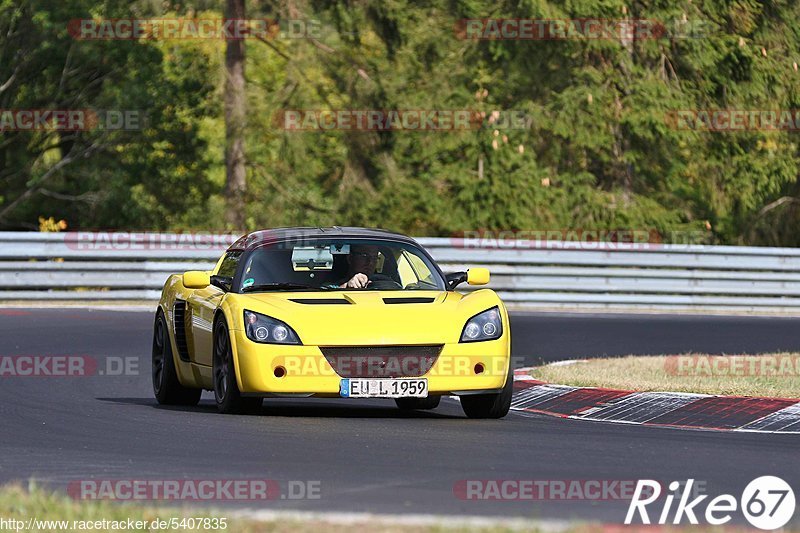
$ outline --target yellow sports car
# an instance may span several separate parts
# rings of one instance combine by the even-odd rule
[[[191,271],[170,276],[165,284],[155,317],[152,362],[153,391],[160,404],[196,405],[203,390],[213,390],[220,413],[235,413],[258,410],[264,397],[393,398],[400,409],[435,409],[442,395],[456,395],[469,418],[499,418],[508,414],[514,375],[511,367],[509,319],[504,304],[492,290],[480,289],[465,295],[453,290],[462,282],[480,286],[489,282],[489,271],[480,267],[445,275],[425,250],[411,238],[387,231],[359,228],[333,227],[329,228],[287,228],[259,231],[240,238],[223,254],[212,272]]]

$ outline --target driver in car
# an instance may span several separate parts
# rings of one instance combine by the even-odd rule
[[[339,288],[366,288],[370,281],[368,277],[375,273],[378,257],[378,247],[367,245],[359,245],[355,246],[351,246],[351,250],[348,256],[348,279],[339,285]]]

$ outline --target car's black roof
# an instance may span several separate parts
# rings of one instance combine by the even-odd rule
[[[414,239],[396,232],[381,229],[357,227],[332,226],[330,227],[284,227],[255,231],[243,236],[231,245],[229,250],[249,250],[264,245],[288,240],[310,238],[353,238],[391,240],[418,245]]]

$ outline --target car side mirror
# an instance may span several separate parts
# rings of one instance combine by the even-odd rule
[[[471,285],[485,285],[489,283],[490,279],[490,273],[488,269],[484,268],[472,268],[467,270],[467,283]]]
[[[444,275],[449,289],[452,290],[457,286],[462,283],[466,281],[467,276],[467,272],[455,272]]]
[[[489,283],[490,277],[489,269],[483,268],[472,268],[464,272],[458,272],[447,274],[445,277],[450,290],[453,290],[457,286],[464,282],[466,282],[472,285],[484,285]]]
[[[214,275],[210,277],[210,284],[215,286],[221,289],[226,292],[230,292],[232,287],[233,277],[225,276]]]
[[[207,287],[210,283],[210,278],[208,272],[202,271],[186,271],[182,277],[183,284],[186,288],[195,289],[202,289]]]

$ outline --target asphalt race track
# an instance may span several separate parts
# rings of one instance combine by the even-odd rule
[[[579,518],[621,523],[628,505],[626,501],[468,501],[455,497],[453,487],[461,480],[513,479],[562,480],[699,480],[713,497],[727,492],[738,498],[748,481],[763,475],[780,475],[800,494],[799,440],[798,436],[708,432],[618,425],[512,414],[500,421],[468,421],[454,400],[446,400],[434,413],[402,415],[391,401],[301,400],[267,400],[259,416],[218,416],[208,392],[198,409],[158,408],[152,396],[149,369],[152,314],[90,310],[0,309],[0,355],[82,355],[95,357],[104,369],[104,358],[138,358],[138,375],[117,376],[0,378],[0,482],[34,479],[61,489],[82,479],[241,479],[258,477],[280,481],[320,481],[320,500],[275,500],[259,508],[319,511],[485,515],[549,518]],[[749,353],[778,350],[800,350],[799,320],[772,318],[538,314],[517,314],[513,316],[514,353],[528,363],[572,357],[680,352]]]
[[[635,355],[700,353],[717,354],[750,354],[800,350],[800,337],[797,333],[800,319],[780,317],[650,315],[548,314],[512,313],[512,349],[515,356],[524,358],[525,365],[567,359]]]

